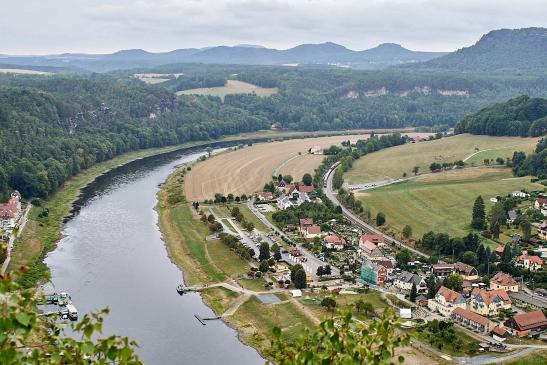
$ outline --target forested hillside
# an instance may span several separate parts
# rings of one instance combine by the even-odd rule
[[[210,98],[185,97],[176,99],[173,94],[163,89],[122,82],[103,77],[98,79],[10,77],[0,77],[0,165],[0,193],[5,195],[9,188],[17,189],[25,196],[47,196],[68,178],[81,170],[125,152],[138,149],[169,145],[196,140],[206,140],[224,135],[269,128],[270,123],[265,117],[222,103],[218,99]]]
[[[535,137],[547,134],[547,99],[541,98],[534,98],[524,95],[519,97],[511,99],[504,103],[495,104],[483,109],[476,113],[467,116],[457,123],[455,129],[455,133],[462,133],[483,134],[497,136],[520,136],[524,137],[529,136]]]

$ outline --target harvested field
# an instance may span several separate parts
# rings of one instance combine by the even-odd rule
[[[299,180],[303,174],[303,173],[308,172],[313,175],[313,172],[315,168],[320,165],[324,157],[323,155],[312,155],[306,154],[297,156],[289,161],[277,170],[277,174],[287,175],[291,175],[295,179]]]
[[[42,71],[25,69],[21,69],[13,68],[14,69],[8,68],[0,68],[0,73],[12,73],[17,74],[36,75],[49,75],[53,74],[53,73]]]
[[[429,165],[434,162],[453,162],[464,159],[472,155],[465,163],[469,164],[482,165],[483,158],[491,158],[512,156],[513,151],[519,151],[532,152],[539,138],[501,137],[496,137],[464,134],[442,139],[398,146],[379,151],[363,157],[354,163],[353,168],[343,176],[349,184],[356,184],[375,181],[400,178],[405,172],[410,176],[414,166],[419,166],[421,172],[429,172]]]
[[[247,94],[253,93],[259,96],[269,96],[277,92],[278,88],[264,88],[248,83],[236,80],[228,80],[225,86],[216,87],[208,88],[201,88],[185,90],[177,92],[177,95],[206,95],[217,96],[224,100],[224,95],[233,94]]]

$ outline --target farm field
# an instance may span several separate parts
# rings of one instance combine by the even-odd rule
[[[469,233],[472,207],[475,199],[478,195],[482,195],[488,212],[492,204],[489,199],[493,196],[507,194],[515,190],[526,189],[530,191],[535,190],[543,190],[543,186],[536,183],[531,183],[529,177],[516,178],[512,176],[510,169],[504,168],[469,168],[426,175],[410,180],[356,194],[359,200],[371,209],[373,216],[380,211],[385,212],[388,226],[396,231],[401,232],[404,226],[408,224],[413,228],[413,238],[418,238],[428,231],[444,232],[456,236],[462,236]]]
[[[187,199],[194,201],[200,201],[213,198],[215,193],[240,195],[253,193],[261,190],[265,183],[269,181],[272,175],[281,166],[279,171],[284,174],[291,174],[295,180],[300,180],[305,172],[313,174],[315,168],[319,166],[323,156],[313,155],[307,153],[311,147],[318,146],[325,148],[348,140],[355,142],[360,139],[368,138],[369,134],[357,134],[301,139],[297,139],[258,144],[237,150],[224,153],[214,156],[205,161],[197,163],[186,176],[185,193]],[[410,136],[417,135],[409,132]]]
[[[16,74],[37,75],[52,75],[53,73],[42,71],[25,69],[9,68],[0,68],[0,73],[11,73]]]
[[[370,182],[389,179],[398,179],[406,172],[410,177],[413,166],[419,166],[421,172],[429,172],[429,165],[434,162],[451,162],[462,160],[478,151],[482,151],[467,160],[468,164],[482,165],[485,158],[507,157],[512,156],[513,151],[532,152],[539,138],[501,137],[495,137],[464,134],[438,140],[422,142],[414,144],[407,144],[386,149],[362,157],[353,164],[353,168],[344,175],[345,181],[351,184]]]
[[[169,74],[147,73],[141,73],[139,74],[134,74],[133,76],[146,83],[151,84],[156,84],[164,82],[170,80],[171,78],[180,76],[183,73]]]
[[[263,96],[266,97],[276,93],[278,88],[264,88],[248,83],[236,80],[228,80],[225,86],[216,87],[208,88],[201,88],[185,90],[177,92],[177,95],[206,95],[217,96],[224,100],[225,95],[232,94],[241,94],[254,93],[259,96]]]

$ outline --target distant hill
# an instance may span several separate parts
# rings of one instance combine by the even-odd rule
[[[387,43],[368,50],[360,51],[355,51],[331,42],[327,42],[319,44],[304,44],[285,50],[272,49],[257,45],[220,46],[198,49],[194,48],[173,50],[169,52],[153,53],[140,49],[123,50],[110,54],[73,54],[67,53],[59,55],[41,56],[6,56],[0,57],[0,64],[5,63],[34,66],[70,66],[98,72],[114,70],[157,66],[175,63],[237,64],[253,65],[281,65],[288,64],[311,65],[333,65],[363,69],[383,69],[393,65],[426,61],[447,54],[442,52],[425,52],[408,50],[397,44]]]
[[[457,123],[455,129],[455,133],[464,133],[481,134],[497,136],[505,135],[512,136],[542,136],[547,134],[547,99],[541,98],[533,98],[526,95],[511,99],[504,103],[494,104],[475,113],[467,116]]]
[[[446,55],[412,67],[449,70],[489,71],[504,70],[536,70],[543,71],[547,70],[547,28],[524,28],[520,29],[507,29],[495,30],[483,35],[479,41],[472,46],[464,48]]]

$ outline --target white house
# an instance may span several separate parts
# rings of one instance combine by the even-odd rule
[[[418,293],[424,293],[428,290],[424,278],[416,274],[411,273],[404,270],[394,281],[394,286],[399,289],[410,292],[413,284],[415,285]]]
[[[443,286],[437,292],[434,299],[430,299],[428,302],[428,306],[430,310],[439,312],[442,316],[449,317],[456,308],[466,309],[466,301],[463,295],[459,293],[447,288]]]
[[[293,205],[288,196],[283,195],[277,199],[277,205],[279,209],[284,210],[292,206]]]
[[[540,270],[544,262],[539,256],[524,254],[517,258],[516,265],[530,271],[535,271]]]
[[[0,228],[9,229],[15,228],[18,219],[21,212],[21,208],[20,195],[18,191],[14,191],[11,195],[11,197],[8,203],[0,204]]]
[[[513,197],[525,198],[529,196],[530,195],[522,191],[513,191],[512,194]]]

